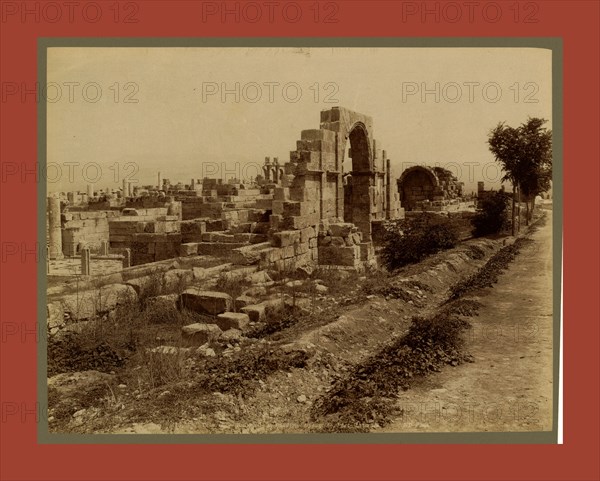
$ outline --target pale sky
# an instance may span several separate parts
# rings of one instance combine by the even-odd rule
[[[185,183],[214,171],[216,177],[231,177],[235,172],[253,176],[266,155],[287,163],[302,130],[319,128],[320,111],[339,105],[372,117],[378,148],[385,148],[397,176],[410,164],[442,165],[460,176],[468,191],[481,179],[491,188],[500,176],[486,143],[488,131],[502,120],[515,127],[530,116],[547,118],[552,126],[551,50],[524,48],[189,48],[48,48],[48,111],[47,133],[48,191],[84,190],[88,179],[97,180],[96,188],[120,186],[124,175],[145,184],[155,184],[158,170],[168,179]],[[238,83],[239,100],[233,93],[221,98],[222,87],[235,92]],[[72,168],[72,183],[68,177],[69,162],[80,163]],[[432,91],[422,99],[422,90]],[[206,95],[216,87],[216,95]]]

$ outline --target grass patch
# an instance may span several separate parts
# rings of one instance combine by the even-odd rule
[[[414,379],[433,371],[439,371],[444,364],[457,365],[471,357],[462,352],[463,341],[461,333],[470,326],[469,322],[455,314],[448,308],[429,318],[414,317],[407,334],[388,345],[378,353],[359,365],[347,376],[335,382],[330,391],[314,403],[311,413],[313,420],[324,419],[324,432],[364,432],[369,430],[369,425],[375,423],[385,426],[396,412],[394,402],[399,389],[408,389]]]
[[[510,263],[518,254],[523,247],[534,242],[530,239],[526,238],[518,238],[513,244],[504,247],[491,257],[483,267],[479,271],[467,278],[457,283],[451,287],[450,294],[448,301],[452,301],[461,297],[470,292],[480,289],[491,287],[497,282],[499,277],[503,271],[507,269]]]

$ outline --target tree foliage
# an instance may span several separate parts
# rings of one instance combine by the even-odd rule
[[[530,117],[526,122],[515,128],[499,123],[489,134],[488,142],[490,150],[501,165],[504,173],[502,180],[511,182],[525,196],[525,200],[534,202],[536,196],[546,191],[550,188],[552,176],[552,132],[543,126],[548,120]]]
[[[497,234],[508,225],[509,221],[507,208],[508,206],[508,195],[502,191],[499,191],[482,200],[479,204],[479,209],[476,215],[472,220],[472,224],[474,228],[472,232],[474,237],[479,237],[487,235]]]

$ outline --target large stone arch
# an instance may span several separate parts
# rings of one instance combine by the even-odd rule
[[[417,202],[425,200],[432,200],[436,192],[439,188],[439,180],[432,168],[424,166],[413,166],[404,171],[398,181],[398,189],[400,196],[400,200],[404,208],[408,210],[413,210]]]
[[[374,158],[373,122],[371,117],[339,107],[321,112],[321,129],[331,130],[336,133],[336,171],[341,174],[346,152],[352,157],[352,171],[348,172],[345,181],[340,180],[338,188],[338,197],[337,215],[345,221],[354,223],[363,234],[364,239],[371,239],[371,221],[373,216],[374,204],[375,177]]]

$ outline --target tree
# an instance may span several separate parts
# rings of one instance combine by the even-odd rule
[[[519,205],[521,193],[525,196],[527,211],[525,220],[528,224],[535,206],[535,196],[549,189],[552,176],[552,131],[542,126],[548,121],[538,118],[529,118],[526,122],[515,128],[499,123],[489,134],[488,142],[490,150],[501,165],[504,173],[502,181],[510,181],[513,186],[513,235],[515,235],[515,198]]]
[[[472,233],[474,237],[479,237],[492,234],[497,234],[508,225],[507,202],[507,194],[503,191],[499,191],[483,199],[478,205],[479,209],[476,216],[472,220],[473,229]]]
[[[527,122],[521,126],[521,134],[522,164],[519,172],[521,189],[525,197],[527,210],[526,217],[527,224],[529,223],[535,207],[535,197],[550,188],[552,177],[552,132],[543,127],[547,120],[536,118],[529,118]]]

